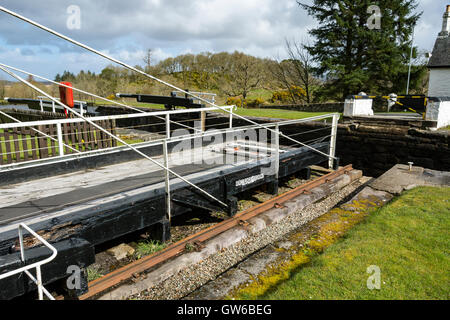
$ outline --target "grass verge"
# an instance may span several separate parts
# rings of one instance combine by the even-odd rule
[[[365,218],[361,219],[359,224],[338,238],[332,236],[339,226],[333,223],[324,226],[298,253],[291,262],[292,269],[279,270],[270,278],[258,279],[259,285],[271,285],[269,289],[260,290],[255,286],[242,290],[234,297],[240,299],[265,299],[296,300],[321,299],[450,299],[450,259],[448,246],[450,239],[450,188],[420,187],[406,192],[385,206],[374,211]],[[380,289],[369,290],[367,284],[374,271],[368,272],[370,266],[377,266],[380,270]]]
[[[233,112],[241,116],[264,117],[272,118],[289,119],[301,119],[321,115],[328,114],[331,112],[313,112],[293,111],[289,110],[271,109],[259,109],[255,108],[249,109],[239,108]]]

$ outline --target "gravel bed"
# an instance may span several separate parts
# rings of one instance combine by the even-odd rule
[[[281,240],[285,234],[286,235],[308,222],[324,214],[334,207],[347,197],[351,195],[367,181],[367,178],[361,178],[348,185],[319,202],[313,204],[302,210],[291,214],[281,221],[270,226],[256,234],[252,234],[240,242],[211,256],[199,263],[189,267],[170,277],[164,281],[151,288],[131,297],[132,299],[153,300],[177,300],[182,298],[214,279],[246,258],[250,255],[274,242]]]
[[[211,213],[204,213],[200,215],[193,213],[187,214],[183,216],[176,217],[171,228],[171,235],[170,240],[165,243],[168,246],[185,238],[208,228],[222,221],[228,217],[225,212],[213,212]],[[136,260],[137,256],[131,256],[119,261],[105,251],[96,254],[96,262],[88,267],[100,275],[105,275]],[[268,194],[261,190],[251,190],[239,196],[241,197],[238,203],[238,212],[248,209],[262,202],[272,199],[275,195]],[[316,178],[318,175],[312,175],[310,180],[305,180],[292,176],[280,185],[278,194],[282,194],[307,182]],[[127,242],[131,247],[136,248],[136,242],[141,241],[150,237],[150,233],[144,233],[133,242]]]

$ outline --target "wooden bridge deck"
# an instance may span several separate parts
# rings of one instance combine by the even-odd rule
[[[140,193],[147,193],[164,187],[164,171],[157,165],[145,159],[141,159],[107,166],[93,170],[82,171],[4,186],[0,186],[0,233],[8,230],[15,229],[19,222],[33,223],[67,214],[84,209],[103,206]],[[200,151],[196,149],[182,153],[171,153],[170,158],[171,163],[177,163],[176,167],[171,165],[172,170],[189,180],[208,175],[229,168],[257,161],[236,153],[234,164],[214,164],[224,162],[224,154],[213,150],[213,148],[204,148],[203,153],[203,161],[197,164],[192,162],[194,155]],[[175,185],[182,184],[179,178],[172,178],[171,183]],[[162,156],[154,158],[163,164]]]

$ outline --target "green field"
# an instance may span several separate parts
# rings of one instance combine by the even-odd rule
[[[338,299],[413,299],[441,299],[448,300],[450,296],[450,252],[449,248],[450,238],[450,188],[420,187],[406,192],[383,207],[374,211],[321,254],[313,257],[309,263],[304,264],[290,273],[290,277],[260,295],[242,295],[237,297],[243,299],[278,299],[285,300]],[[367,286],[368,278],[374,273],[368,273],[368,266],[378,266],[380,270],[380,289],[369,290]]]
[[[265,117],[273,118],[290,119],[301,119],[320,115],[329,114],[329,112],[313,112],[293,111],[289,110],[269,109],[248,109],[238,108],[238,110],[234,112],[242,116]]]

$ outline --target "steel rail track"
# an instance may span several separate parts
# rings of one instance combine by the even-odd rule
[[[85,294],[79,297],[80,300],[88,300],[118,285],[124,281],[131,279],[134,275],[142,273],[180,254],[186,250],[186,245],[200,245],[210,239],[236,226],[242,226],[244,227],[248,225],[248,220],[275,207],[275,208],[282,207],[282,204],[294,198],[334,179],[353,170],[352,165],[347,165],[329,173],[278,196],[235,215],[235,216],[199,232],[175,243],[163,250],[122,267],[100,278],[89,283],[89,291]]]

